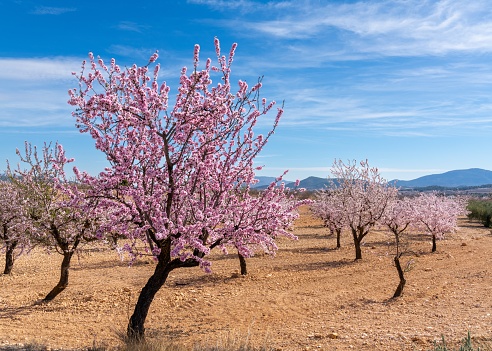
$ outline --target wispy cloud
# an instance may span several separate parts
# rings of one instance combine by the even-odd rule
[[[151,27],[147,25],[144,25],[133,22],[127,21],[122,21],[115,27],[118,29],[126,31],[130,31],[134,32],[141,33],[145,31]]]
[[[264,10],[267,9],[275,9],[279,10],[288,8],[293,7],[293,3],[290,1],[274,1],[260,2],[248,0],[237,0],[233,1],[225,0],[187,0],[187,3],[191,4],[204,5],[211,7],[217,10],[222,10],[224,11],[229,10],[240,11],[241,13],[250,12],[256,12],[260,8]]]
[[[6,126],[13,127],[20,126],[24,127],[49,125],[62,126],[74,125],[70,115],[72,108],[67,104],[68,96],[67,91],[78,84],[70,72],[79,70],[82,59],[68,58],[35,58],[31,59],[23,58],[0,58],[0,82],[0,126]]]
[[[272,4],[249,1],[238,2],[237,6],[251,9],[262,15],[260,19],[250,20],[242,18],[222,23],[239,33],[260,33],[268,37],[287,40],[300,40],[296,47],[304,51],[309,51],[318,57],[323,51],[327,59],[356,53],[375,56],[404,56],[441,55],[451,52],[492,52],[492,9],[489,2],[485,0],[466,2],[458,0],[424,1],[420,0],[398,1],[389,0],[377,2],[329,3],[310,1],[283,1],[284,10],[280,15],[275,11],[275,17],[269,18],[266,9]],[[222,1],[193,0],[197,4],[204,4],[218,8],[226,8]],[[316,47],[312,45],[313,41],[317,42]]]
[[[490,97],[484,97],[482,102],[477,102],[473,91],[463,92],[448,91],[448,96],[444,90],[441,96],[429,98],[423,93],[417,93],[395,101],[393,95],[385,96],[383,91],[380,96],[365,95],[364,91],[359,92],[355,86],[351,92],[352,97],[329,97],[331,91],[324,89],[312,89],[285,90],[287,103],[282,121],[283,128],[305,128],[315,130],[321,129],[351,133],[372,133],[376,135],[416,137],[433,137],[441,135],[461,135],[473,133],[481,134],[489,133],[492,123],[492,103]],[[404,90],[391,93],[402,96],[406,94]],[[469,85],[462,83],[462,88]]]
[[[61,15],[65,13],[72,12],[76,11],[77,9],[76,8],[56,7],[39,6],[34,9],[31,13],[31,14],[38,15]]]
[[[130,58],[134,61],[132,63],[139,62],[137,61],[142,61],[146,62],[150,57],[156,50],[155,48],[148,48],[136,47],[124,45],[111,45],[107,50],[109,54]]]
[[[19,80],[33,82],[31,81],[50,80],[73,80],[71,72],[80,70],[82,59],[70,58],[0,58],[0,66],[3,68],[0,71],[0,80]]]

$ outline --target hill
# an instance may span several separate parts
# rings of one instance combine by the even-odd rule
[[[259,181],[253,187],[253,188],[258,189],[263,189],[267,188],[270,184],[276,180],[276,177],[263,176],[259,176],[255,178]],[[284,180],[285,184],[289,184],[294,182],[288,180]]]
[[[434,187],[439,188],[455,188],[478,187],[492,187],[492,171],[478,168],[470,168],[472,169],[454,170],[439,174],[426,175],[412,180],[405,181],[395,179],[390,182],[395,183],[397,187],[405,189],[426,188]],[[300,181],[299,187],[309,190],[318,190],[326,188],[330,184],[328,178],[323,178],[311,176]],[[256,178],[260,181],[253,187],[257,189],[265,189],[271,182],[275,180],[275,177],[269,177],[261,176]],[[285,181],[288,187],[293,187],[295,182]]]
[[[470,169],[449,171],[441,174],[434,174],[421,177],[407,181],[395,180],[397,186],[405,188],[428,187],[433,186],[453,188],[454,187],[462,187],[488,185],[492,183],[492,171],[476,168],[472,168]]]
[[[300,188],[304,188],[307,190],[318,190],[326,188],[330,183],[328,178],[323,178],[311,176],[307,178],[302,180],[301,180],[298,187]],[[259,181],[253,188],[260,190],[268,187],[271,182],[275,180],[275,177],[264,177],[262,176],[257,178]],[[295,183],[295,182],[285,180],[286,186],[288,188],[293,188]]]
[[[322,178],[311,176],[307,178],[302,180],[301,180],[299,184],[299,188],[304,188],[307,190],[318,190],[323,189],[330,186],[330,182],[328,178]]]

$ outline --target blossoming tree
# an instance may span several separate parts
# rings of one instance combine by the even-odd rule
[[[255,173],[254,160],[276,128],[283,111],[280,107],[266,136],[254,133],[256,122],[274,108],[275,103],[259,97],[261,81],[251,86],[240,80],[234,93],[231,83],[231,67],[236,47],[234,43],[227,57],[221,54],[219,40],[214,39],[218,63],[214,66],[209,58],[203,68],[199,68],[199,46],[195,45],[193,67],[190,72],[186,67],[182,69],[176,98],[173,104],[169,106],[170,90],[166,83],[158,84],[159,64],[155,64],[158,54],[152,55],[147,65],[120,68],[113,59],[109,65],[91,55],[88,63],[84,62],[77,89],[70,90],[70,104],[76,107],[74,114],[79,130],[92,136],[98,149],[105,153],[110,164],[97,178],[81,172],[78,178],[92,186],[96,194],[103,197],[117,208],[114,213],[131,218],[137,229],[121,229],[132,242],[141,239],[157,259],[156,269],[141,291],[128,325],[127,336],[137,339],[145,336],[144,324],[152,301],[172,270],[183,267],[201,266],[207,272],[211,264],[206,258],[213,248],[233,244],[242,255],[252,255],[251,246],[261,247],[268,252],[276,251],[273,241],[277,234],[285,235],[285,225],[294,218],[287,212],[273,211],[284,195],[271,186],[257,201],[263,202],[255,208],[266,208],[257,214],[266,217],[259,222],[248,222],[239,220],[254,199],[238,197],[254,182]],[[134,244],[126,247],[132,253]],[[212,78],[219,81],[213,86]]]
[[[398,274],[400,280],[393,296],[395,298],[401,296],[406,282],[404,274],[405,272],[401,265],[400,259],[407,251],[406,247],[402,247],[402,237],[406,232],[412,228],[416,228],[418,223],[418,218],[413,198],[406,197],[401,199],[396,199],[391,201],[382,218],[381,223],[387,226],[394,237],[395,241],[395,250],[394,261]]]
[[[314,202],[311,206],[311,209],[316,216],[323,220],[325,226],[329,229],[331,234],[336,234],[336,238],[337,242],[336,247],[338,250],[341,246],[341,235],[342,231],[345,226],[345,211],[343,207],[343,201],[339,195],[341,194],[335,187],[330,189],[325,189],[316,193],[316,197]]]
[[[218,230],[223,232],[224,239],[223,246],[232,246],[237,249],[240,263],[241,275],[247,275],[246,257],[251,257],[259,250],[273,255],[278,248],[275,242],[275,238],[280,235],[293,239],[298,239],[289,230],[293,222],[298,216],[297,207],[303,204],[307,204],[310,200],[296,200],[297,189],[288,189],[281,181],[283,177],[279,177],[264,190],[259,192],[256,196],[251,195],[249,187],[241,190],[241,192],[229,197],[226,206],[230,209],[223,225]],[[270,236],[258,238],[257,235],[264,236],[266,232]]]
[[[5,252],[5,265],[3,274],[11,274],[16,256],[21,254],[25,250],[29,250],[31,246],[29,223],[27,219],[26,207],[25,205],[27,200],[22,195],[18,188],[15,187],[11,181],[0,181],[0,224],[1,228],[0,235],[0,240],[3,241],[3,249]]]
[[[24,204],[24,209],[31,233],[30,240],[39,243],[50,250],[54,250],[63,256],[60,271],[60,278],[58,283],[45,297],[42,301],[51,301],[68,286],[70,265],[71,259],[81,243],[96,239],[96,229],[95,224],[98,220],[96,199],[88,199],[78,184],[67,179],[64,169],[65,165],[74,160],[65,158],[65,153],[62,146],[57,143],[54,148],[46,143],[39,154],[37,148],[26,142],[24,155],[18,150],[16,151],[21,161],[27,168],[22,168],[20,164],[17,169],[13,170],[8,165],[8,172],[14,185],[23,197],[27,199]]]
[[[336,188],[339,205],[342,206],[346,225],[349,227],[352,234],[355,248],[356,259],[362,259],[361,242],[382,217],[386,209],[391,201],[396,198],[397,193],[397,189],[386,181],[380,174],[377,168],[370,167],[367,161],[345,163],[340,160],[335,160],[331,172],[333,176],[337,181],[332,186]]]
[[[415,204],[417,213],[417,217],[422,229],[427,231],[432,237],[432,252],[435,252],[437,248],[436,239],[443,239],[446,233],[452,232],[456,230],[458,217],[466,214],[466,201],[467,200],[455,197],[449,197],[432,192],[433,193],[421,193],[415,200]]]

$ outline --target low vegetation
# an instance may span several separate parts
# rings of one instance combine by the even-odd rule
[[[142,340],[128,340],[123,336],[123,345],[116,348],[110,348],[104,345],[98,345],[95,341],[93,346],[88,348],[76,350],[77,351],[273,351],[273,349],[266,340],[263,346],[255,347],[250,344],[249,339],[249,335],[237,335],[229,334],[224,340],[218,340],[214,346],[199,344],[192,347],[186,347],[169,341],[164,339]],[[440,342],[435,342],[433,348],[427,351],[488,351],[492,350],[492,344],[489,342],[474,342],[469,331],[467,335],[458,345],[452,345],[448,344],[443,335]],[[49,347],[35,343],[23,345],[16,345],[0,347],[0,351],[46,351],[51,350]]]
[[[460,345],[456,348],[448,345],[445,340],[445,338],[443,335],[441,342],[434,344],[434,348],[429,351],[483,351],[492,350],[492,345],[489,343],[483,343],[473,342],[469,331],[467,335],[463,340]]]
[[[469,210],[468,217],[471,220],[477,220],[481,222],[485,227],[490,228],[492,225],[492,201],[489,199],[471,199],[468,204],[467,209]]]

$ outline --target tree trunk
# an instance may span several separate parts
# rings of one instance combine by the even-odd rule
[[[436,250],[436,237],[434,233],[432,236],[432,252],[435,252]]]
[[[64,250],[63,255],[63,260],[61,266],[60,279],[58,283],[48,294],[43,300],[47,302],[52,300],[59,294],[68,286],[69,276],[70,262],[74,252],[74,250]]]
[[[7,275],[11,274],[12,269],[14,264],[14,251],[18,243],[18,241],[7,241],[6,256],[5,266],[4,270],[4,274]]]
[[[404,273],[402,269],[400,263],[399,258],[400,257],[396,256],[394,258],[395,265],[398,272],[399,277],[400,281],[398,286],[393,296],[393,298],[399,297],[402,294],[406,281],[404,277]]]
[[[247,266],[245,257],[243,256],[238,252],[239,261],[240,263],[241,275],[247,275]]]
[[[356,257],[355,259],[357,260],[362,259],[361,244],[362,239],[361,237],[360,239],[355,230],[352,230],[352,231],[354,242]]]
[[[337,244],[336,248],[338,249],[341,248],[341,230],[337,229],[336,231],[337,237]]]
[[[153,274],[149,279],[141,291],[136,305],[133,314],[130,318],[127,329],[127,337],[132,340],[139,340],[144,338],[145,332],[144,324],[151,304],[156,294],[166,281],[170,272],[171,272],[173,268],[170,263],[163,262],[160,258]]]

